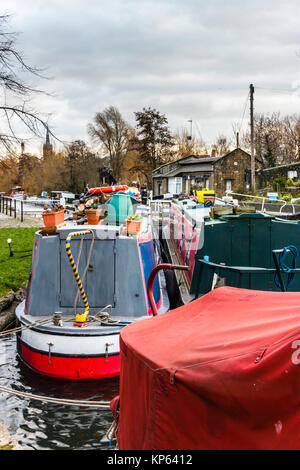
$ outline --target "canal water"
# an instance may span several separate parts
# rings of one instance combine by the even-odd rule
[[[109,444],[105,436],[112,421],[112,415],[110,410],[102,410],[90,408],[83,408],[58,405],[35,401],[0,392],[0,422],[4,423],[12,435],[24,449],[47,450],[69,449],[76,450],[92,450],[109,449]],[[48,378],[34,373],[25,366],[17,356],[16,347],[16,336],[12,334],[0,340],[0,385],[31,393],[59,398],[103,400],[109,401],[119,393],[119,378],[91,381],[65,381]]]

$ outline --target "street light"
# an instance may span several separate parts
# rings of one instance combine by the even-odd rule
[[[11,249],[11,244],[12,240],[9,238],[8,237],[7,242],[9,247],[10,257],[14,256],[13,255],[12,248]]]

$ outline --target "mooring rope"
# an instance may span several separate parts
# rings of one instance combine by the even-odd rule
[[[40,395],[37,395],[12,389],[11,388],[0,385],[0,391],[6,393],[15,395],[21,397],[44,402],[57,404],[64,405],[86,407],[90,407],[106,409],[110,409],[110,402],[106,401],[95,401],[83,400],[61,399],[53,397],[48,397]]]
[[[52,320],[52,317],[49,317],[49,318],[37,321],[34,323],[30,325],[26,325],[18,327],[12,328],[14,329],[7,330],[0,332],[0,337],[3,337],[8,335],[14,333],[24,330],[33,328],[36,326],[45,324]]]

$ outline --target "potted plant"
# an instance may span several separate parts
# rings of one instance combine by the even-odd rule
[[[54,209],[50,210],[45,205],[43,214],[42,215],[44,222],[45,227],[48,227],[57,226],[63,223],[64,221],[64,209],[60,210],[58,210]]]
[[[141,224],[143,219],[141,216],[137,215],[129,215],[126,219],[126,230],[128,234],[135,234],[139,233],[141,228]]]
[[[88,209],[86,206],[85,212],[87,219],[87,223],[90,225],[94,225],[99,224],[100,220],[101,212],[101,208],[98,207],[98,203],[93,203]]]

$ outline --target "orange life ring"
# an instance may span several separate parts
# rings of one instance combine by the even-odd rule
[[[109,193],[113,192],[124,191],[128,190],[128,186],[124,185],[119,185],[121,186],[116,186],[98,187],[89,189],[89,194],[94,194]]]

